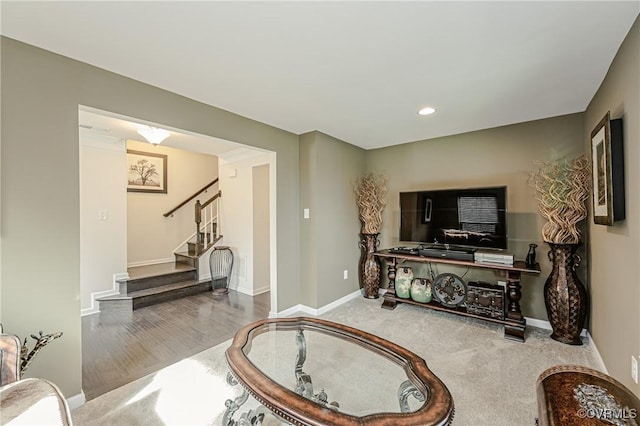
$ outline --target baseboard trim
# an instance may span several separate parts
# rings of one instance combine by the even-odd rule
[[[600,370],[606,374],[609,374],[608,370],[600,353],[596,345],[594,340],[590,334],[591,333],[587,332],[588,338],[588,344],[589,346],[593,352],[600,367]]]
[[[302,311],[302,307],[305,305],[298,304],[279,312],[276,312],[270,311],[269,316],[269,318],[279,318],[292,316]]]
[[[608,371],[599,351],[592,337],[587,329],[583,329],[581,333],[581,337],[586,337],[589,344],[587,344],[594,354],[600,370],[608,375]],[[542,320],[531,318],[525,317],[527,325],[536,327],[547,330],[553,330],[549,322],[549,321]]]
[[[80,394],[70,397],[66,399],[67,405],[68,405],[70,410],[73,410],[85,404],[86,400],[85,393],[81,390]]]
[[[357,290],[344,296],[337,300],[317,309],[301,304],[299,304],[284,310],[276,313],[270,311],[269,318],[278,318],[296,315],[300,313],[313,316],[318,316],[330,311],[343,304],[358,297],[362,296],[361,290]]]
[[[117,281],[123,279],[129,278],[128,273],[119,273],[113,275],[113,283],[112,289],[103,291],[95,292],[91,293],[91,305],[87,308],[81,309],[81,316],[85,316],[94,314],[100,312],[96,299],[101,297],[105,297],[119,294],[119,285]]]
[[[263,286],[265,287],[255,288],[253,290],[253,296],[254,296],[265,293],[270,291],[270,286]]]
[[[251,287],[241,286],[229,286],[229,290],[230,289],[249,296],[254,296],[265,293],[270,291],[270,287],[265,287],[257,289],[249,288]]]
[[[240,285],[235,286],[231,285],[229,287],[230,290],[238,291],[237,292],[251,296],[254,296],[252,288]]]
[[[552,330],[552,328],[549,322],[549,321],[537,319],[533,318],[525,317],[526,323],[528,325],[539,328],[547,330]],[[588,337],[588,333],[587,329],[583,329],[582,328],[581,337]]]

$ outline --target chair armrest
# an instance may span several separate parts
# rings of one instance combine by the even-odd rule
[[[0,334],[0,386],[2,386],[20,380],[21,346],[20,340],[17,336],[9,334]]]
[[[28,378],[0,387],[0,424],[31,425],[49,425],[72,426],[72,421],[68,405],[63,395],[55,384],[43,379]]]

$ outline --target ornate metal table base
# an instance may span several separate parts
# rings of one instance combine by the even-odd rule
[[[226,426],[240,426],[261,425],[265,415],[265,407],[261,405],[261,406],[254,410],[250,410],[247,412],[242,414],[238,420],[233,420],[233,416],[238,409],[245,403],[246,403],[249,397],[249,393],[243,388],[242,394],[234,399],[233,400],[229,399],[225,401],[226,410],[223,417],[222,424]],[[238,382],[234,376],[229,372],[226,377],[226,380],[229,385],[234,386],[238,384]]]
[[[296,360],[295,373],[297,385],[295,389],[296,393],[323,406],[336,410],[339,408],[339,404],[334,401],[328,404],[328,398],[323,388],[318,394],[314,394],[312,380],[309,374],[305,373],[302,369],[303,365],[306,360],[306,340],[303,333],[303,329],[296,332],[296,343],[298,348],[298,352]]]
[[[297,394],[328,408],[338,410],[339,404],[334,401],[328,404],[328,398],[323,388],[319,393],[314,394],[311,376],[303,371],[303,366],[306,359],[306,340],[302,330],[296,331],[296,342],[298,350],[295,368],[296,383],[295,390]],[[229,399],[225,402],[226,410],[223,419],[222,424],[226,426],[234,426],[261,425],[265,415],[266,408],[261,405],[258,409],[249,411],[242,414],[240,418],[236,421],[232,419],[237,410],[248,400],[249,394],[244,388],[242,394],[233,400]],[[229,372],[227,375],[226,380],[229,385],[234,386],[239,383],[233,375]]]
[[[407,413],[411,412],[408,402],[408,397],[412,396],[418,401],[424,403],[426,400],[425,395],[418,391],[414,384],[407,380],[400,385],[398,392],[398,397],[401,413]]]

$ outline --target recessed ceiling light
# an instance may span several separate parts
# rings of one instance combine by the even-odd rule
[[[427,107],[420,109],[418,112],[419,115],[428,115],[432,114],[436,111],[434,108],[430,107]]]

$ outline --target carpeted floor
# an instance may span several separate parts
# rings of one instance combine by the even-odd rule
[[[454,425],[484,426],[503,426],[534,425],[537,414],[535,382],[539,374],[547,368],[558,364],[575,364],[600,369],[597,357],[585,340],[585,345],[576,347],[562,344],[550,339],[550,331],[528,327],[525,344],[504,339],[502,326],[408,305],[400,305],[392,312],[380,308],[381,301],[357,298],[321,316],[325,319],[349,325],[380,336],[407,348],[425,359],[429,367],[445,384],[452,394],[455,405]],[[92,400],[71,413],[76,425],[221,425],[225,401],[241,394],[240,386],[232,387],[225,383],[227,369],[223,353],[230,343],[228,341]]]

